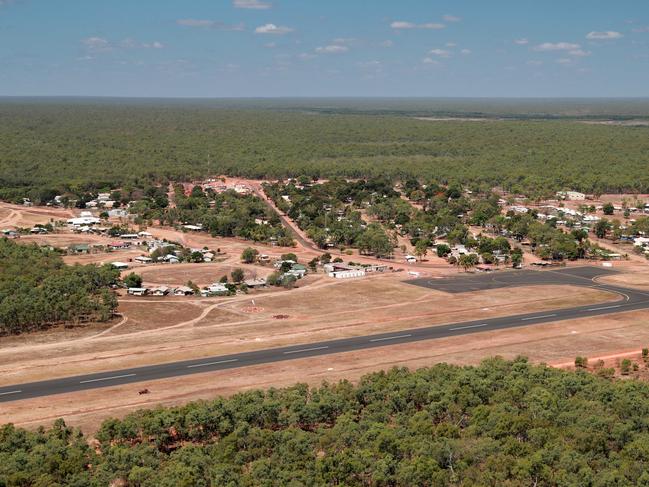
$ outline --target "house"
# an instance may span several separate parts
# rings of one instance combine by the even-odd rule
[[[134,258],[134,261],[145,264],[151,263],[153,262],[152,258],[145,256],[139,256]]]
[[[137,239],[139,238],[138,234],[123,234],[119,237],[124,239],[131,240]]]
[[[292,264],[290,271],[287,273],[293,275],[299,278],[302,278],[307,273],[307,269],[304,265],[295,263],[297,264]]]
[[[182,228],[186,230],[195,231],[199,231],[203,230],[203,229],[202,225],[186,224],[181,226],[183,227]]]
[[[109,217],[116,218],[124,218],[128,217],[128,211],[124,209],[119,208],[117,209],[112,209],[108,211],[108,213]]]
[[[131,247],[131,243],[127,242],[111,242],[107,244],[107,247],[111,250],[116,250],[127,249]]]
[[[417,261],[417,260],[416,256],[410,255],[406,255],[405,257],[405,261],[408,263],[416,263]]]
[[[35,234],[41,234],[48,233],[48,230],[42,227],[37,226],[30,229],[30,233]]]
[[[354,267],[347,269],[343,270],[339,270],[333,271],[328,273],[328,276],[338,279],[356,278],[363,277],[366,275],[365,269],[361,267]]]
[[[170,290],[167,286],[160,286],[151,290],[151,294],[155,296],[164,296],[168,294]]]
[[[230,291],[224,283],[214,283],[209,286],[201,291],[201,295],[205,297],[215,295],[228,293]]]
[[[181,286],[179,287],[178,287],[173,290],[173,294],[176,296],[184,296],[193,295],[194,293],[193,289],[189,287],[185,286]]]
[[[176,255],[172,254],[167,254],[166,256],[162,257],[162,259],[163,261],[171,264],[175,264],[180,262],[180,260]]]
[[[69,253],[78,254],[85,254],[89,253],[89,245],[87,244],[74,244],[69,246],[68,245],[67,249]]]
[[[265,254],[260,254],[257,259],[259,263],[266,263],[270,261],[270,257],[269,256]]]
[[[206,252],[203,254],[203,258],[204,262],[212,262],[214,258],[215,254],[211,252]]]
[[[584,217],[583,215],[582,221],[584,224],[588,224],[595,223],[599,221],[600,221],[600,217],[593,215],[585,215]]]
[[[265,278],[256,278],[254,279],[250,279],[244,280],[244,284],[249,288],[253,288],[251,289],[257,288],[264,287],[268,284]]]
[[[143,296],[147,295],[149,291],[148,288],[128,288],[127,292],[129,295],[138,296]]]
[[[564,200],[570,200],[581,201],[586,199],[586,195],[583,193],[578,192],[574,191],[560,191],[556,193],[556,195],[557,199]]]
[[[86,226],[99,224],[101,221],[99,218],[91,216],[84,216],[83,213],[89,213],[87,212],[83,212],[81,217],[73,218],[67,220],[67,224],[74,227]]]
[[[119,270],[123,270],[128,269],[129,265],[128,264],[123,262],[115,261],[116,262],[112,262],[111,265],[112,267]]]
[[[151,233],[144,231],[139,231],[137,235],[141,238],[151,238],[153,235]]]

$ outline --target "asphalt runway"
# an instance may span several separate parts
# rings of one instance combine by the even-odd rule
[[[145,387],[155,388],[148,381],[213,371],[368,349],[392,345],[499,330],[649,308],[649,293],[622,287],[598,283],[596,277],[615,272],[606,269],[594,267],[577,267],[555,270],[533,271],[502,271],[491,274],[464,276],[441,279],[415,279],[409,284],[455,293],[476,290],[535,285],[564,284],[589,287],[614,293],[621,297],[617,301],[503,317],[437,325],[385,333],[276,348],[133,368],[0,387],[0,402],[4,402],[127,384],[139,383],[133,392]]]

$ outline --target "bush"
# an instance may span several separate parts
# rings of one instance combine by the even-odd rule
[[[250,247],[249,247],[245,249],[244,249],[241,255],[241,261],[248,264],[253,263],[255,262],[259,254],[258,250],[254,248]]]

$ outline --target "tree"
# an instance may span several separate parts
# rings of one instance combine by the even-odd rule
[[[243,281],[245,275],[243,269],[239,268],[236,268],[232,270],[231,275],[232,281],[235,283],[239,283]]]
[[[613,215],[614,213],[614,206],[612,203],[608,202],[609,203],[604,204],[602,209],[604,214],[607,215]]]
[[[142,286],[143,280],[141,276],[133,272],[131,272],[123,279],[124,285],[128,288],[138,288]]]
[[[244,249],[241,255],[241,261],[248,264],[253,263],[255,262],[259,254],[258,250],[254,248],[250,247],[249,247],[245,249]]]
[[[436,250],[438,257],[443,258],[447,256],[447,255],[451,253],[451,247],[445,244],[438,244],[436,248]]]
[[[460,255],[458,262],[461,267],[466,271],[474,267],[479,263],[479,259],[478,255],[474,253],[469,253],[471,254],[466,254]]]
[[[310,270],[315,273],[317,271],[317,267],[319,260],[317,257],[315,257],[309,261],[308,265]]]
[[[608,232],[611,227],[611,225],[609,221],[605,219],[601,219],[594,225],[593,230],[595,234],[598,238],[605,238]]]
[[[416,242],[415,247],[415,255],[418,257],[420,261],[425,257],[428,251],[428,246],[429,242],[426,240],[421,239]]]
[[[297,263],[298,262],[298,258],[295,253],[291,253],[286,253],[281,255],[281,260],[290,260]]]

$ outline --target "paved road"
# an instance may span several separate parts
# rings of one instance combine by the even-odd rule
[[[282,361],[340,353],[414,342],[532,325],[649,308],[649,293],[622,287],[596,283],[596,276],[612,272],[595,267],[566,268],[558,271],[502,271],[497,275],[486,275],[429,280],[416,280],[409,282],[414,285],[444,289],[450,292],[464,292],[470,287],[482,289],[542,284],[567,284],[590,287],[615,293],[621,297],[618,301],[533,313],[410,329],[393,332],[334,340],[220,356],[105,372],[2,387],[0,389],[0,402],[4,402],[133,383],[141,383],[139,387],[151,387],[147,382],[153,380]]]

